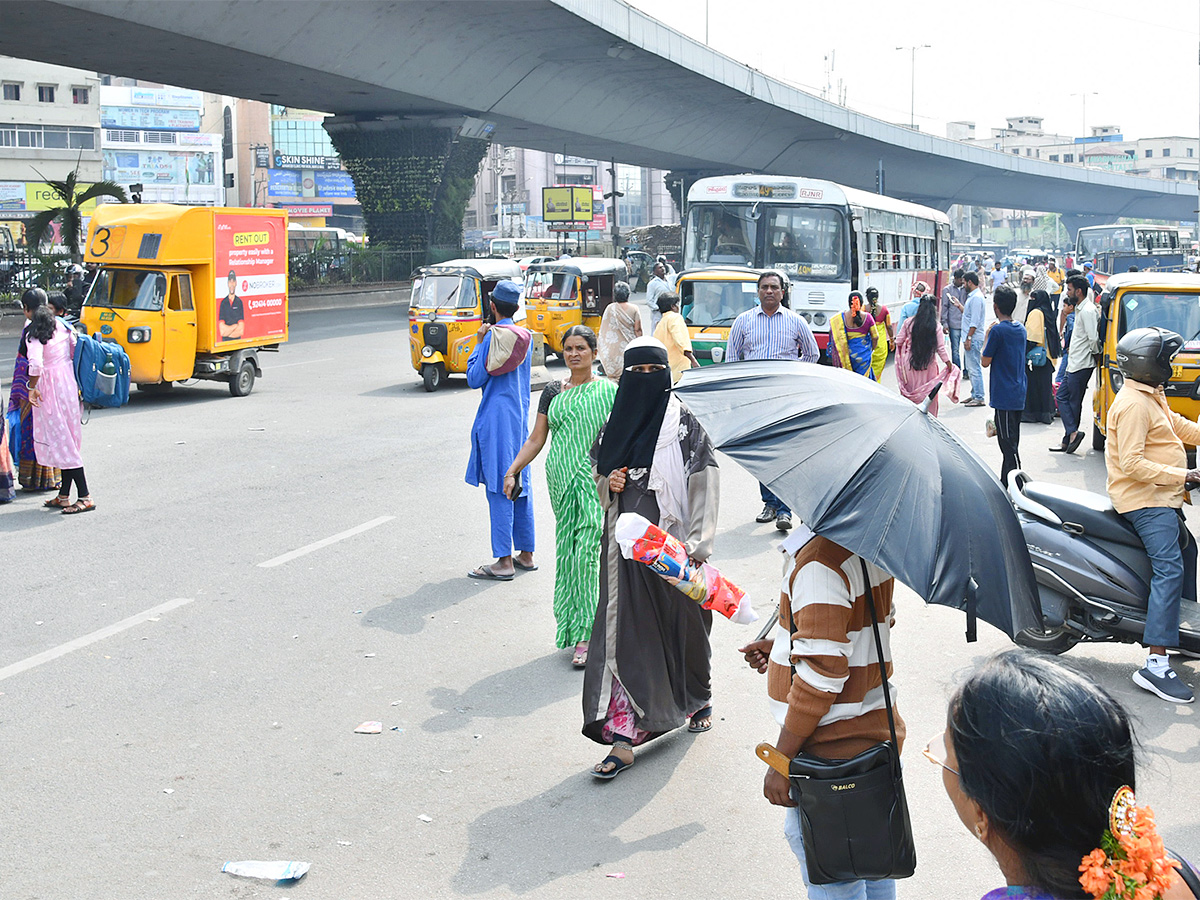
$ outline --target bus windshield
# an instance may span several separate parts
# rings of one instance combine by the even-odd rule
[[[686,267],[736,264],[762,268],[777,268],[800,280],[827,281],[847,281],[849,276],[847,270],[848,244],[844,213],[834,208],[799,205],[748,205],[694,203],[689,210],[685,250]]]
[[[1200,293],[1128,292],[1121,296],[1121,328],[1119,333],[1123,335],[1136,328],[1157,326],[1178,333],[1188,342],[1200,339]]]
[[[167,278],[163,272],[152,270],[102,268],[97,274],[85,302],[87,306],[155,311],[161,310],[166,296]]]
[[[688,212],[685,248],[685,267],[712,265],[738,265],[753,266],[757,237],[758,212],[749,205],[716,204],[693,204]]]
[[[686,281],[682,287],[681,309],[687,324],[701,327],[730,325],[739,314],[754,307],[757,302],[757,286],[755,281]]]
[[[577,298],[577,277],[572,273],[544,271],[530,273],[527,279],[525,293],[526,300],[542,300],[546,299],[571,301]]]
[[[428,275],[413,282],[411,304],[413,308],[428,309],[453,308],[462,309],[474,309],[478,303],[475,286],[475,279],[456,275]]]
[[[1085,260],[1101,253],[1116,251],[1133,252],[1135,249],[1133,228],[1129,226],[1113,226],[1115,227],[1081,228],[1078,233],[1077,246],[1077,255]]]

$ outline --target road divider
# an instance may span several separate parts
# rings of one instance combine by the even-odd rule
[[[194,598],[177,598],[164,603],[94,632],[0,669],[0,681],[27,671],[35,667],[112,636],[135,626],[154,619],[162,614],[173,610],[192,602]]]
[[[299,557],[354,536],[393,520],[395,516],[388,515],[376,518],[360,525],[258,564],[259,568],[271,568],[281,565]]]

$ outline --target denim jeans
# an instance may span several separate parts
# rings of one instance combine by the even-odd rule
[[[807,891],[808,900],[895,900],[896,896],[895,880],[843,882],[821,885],[809,885],[808,876],[802,840],[798,808],[789,808],[785,811],[785,823],[784,832],[790,847],[800,864],[801,872]]]
[[[1196,544],[1184,527],[1177,510],[1169,507],[1150,507],[1130,511],[1122,515],[1136,530],[1152,562],[1152,573],[1146,622],[1142,644],[1146,646],[1177,647],[1179,642],[1180,603],[1183,595],[1194,601],[1196,594]],[[1180,547],[1186,534],[1187,548]]]
[[[983,346],[982,338],[977,336],[971,343],[970,348],[965,350],[966,364],[970,379],[971,389],[971,399],[982,401],[986,400],[984,390],[981,357]]]
[[[778,515],[785,515],[789,517],[793,514],[787,504],[775,495],[764,485],[760,483],[760,496],[765,505],[769,506],[777,510]]]
[[[1080,429],[1083,403],[1093,370],[1094,369],[1090,367],[1072,372],[1067,372],[1059,385],[1056,396],[1057,404],[1067,439]]]
[[[949,328],[949,332],[948,337],[950,345],[951,355],[954,365],[961,368],[962,364],[960,354],[960,349],[962,334],[962,329]]]

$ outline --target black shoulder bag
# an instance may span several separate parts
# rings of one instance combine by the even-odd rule
[[[799,807],[802,838],[810,884],[906,878],[914,874],[916,863],[915,847],[902,779],[897,736],[875,604],[865,561],[861,561],[866,599],[870,612],[891,737],[848,760],[830,760],[802,751],[790,761],[789,773]],[[788,613],[791,636],[795,635],[794,617],[789,607]]]

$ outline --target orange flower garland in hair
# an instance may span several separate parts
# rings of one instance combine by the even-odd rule
[[[1131,787],[1124,786],[1115,793],[1110,810],[1110,825],[1102,837],[1101,846],[1083,858],[1079,867],[1081,886],[1097,900],[1159,900],[1179,876],[1175,871],[1181,864],[1167,857],[1162,840],[1157,832],[1152,811],[1148,806],[1138,807]]]

